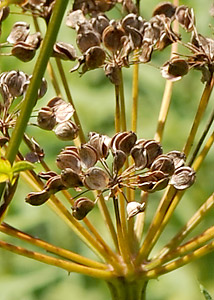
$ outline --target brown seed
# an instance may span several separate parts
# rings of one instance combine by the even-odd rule
[[[45,130],[52,130],[56,124],[56,118],[53,109],[50,107],[46,106],[46,107],[41,108],[38,113],[37,122],[39,127]]]
[[[174,173],[175,169],[174,163],[173,159],[166,155],[159,155],[153,162],[150,168],[151,171],[158,171],[158,170],[163,172],[166,176],[170,176]]]
[[[42,192],[33,192],[29,193],[25,199],[26,202],[34,206],[38,206],[41,205],[46,202],[49,198],[51,194],[49,194],[51,193],[45,190],[40,191]]]
[[[78,47],[82,53],[84,53],[90,48],[95,46],[99,46],[100,44],[100,39],[97,33],[92,31],[88,31],[88,32],[80,34],[77,35],[76,42]]]
[[[81,177],[71,169],[69,168],[65,168],[67,169],[62,170],[61,175],[61,180],[63,185],[68,188],[73,188],[78,187],[83,185],[82,182]]]
[[[78,198],[74,203],[74,206],[72,208],[72,214],[76,219],[81,220],[93,209],[95,204],[94,203],[93,201],[85,197],[80,197],[82,198]]]
[[[13,26],[13,27],[10,34],[7,39],[8,42],[12,44],[14,44],[18,42],[22,41],[24,42],[29,34],[30,30],[30,25],[25,22],[16,22]]]
[[[164,14],[167,17],[172,18],[174,16],[176,8],[172,3],[168,2],[165,2],[158,4],[153,11],[153,16],[158,15]]]
[[[122,28],[119,28],[117,24],[112,24],[114,25],[110,25],[104,29],[102,36],[102,40],[103,42],[105,47],[113,53],[119,51],[123,46],[123,42],[122,38],[123,38],[125,34]]]
[[[97,152],[95,148],[89,144],[83,144],[79,150],[79,154],[83,168],[88,168],[93,167],[96,163],[98,159]]]
[[[77,138],[79,130],[79,129],[76,124],[69,120],[66,121],[58,124],[54,130],[55,133],[58,138],[65,141],[73,140],[73,139]]]
[[[131,156],[133,157],[135,165],[135,169],[137,170],[144,169],[147,165],[148,164],[147,155],[145,150],[142,145],[137,145],[133,147],[131,151]]]
[[[115,154],[114,152],[113,167],[114,173],[116,173],[116,175],[123,166],[126,160],[126,156],[127,157],[125,153],[124,152],[120,150],[116,150]]]
[[[174,186],[175,188],[179,190],[183,190],[189,187],[194,183],[195,179],[195,172],[191,167],[187,166],[183,166],[176,169],[170,181],[170,184]]]
[[[85,175],[85,177],[83,181],[84,185],[89,189],[94,190],[104,190],[108,185],[109,181],[109,177],[107,173],[100,168],[98,167],[93,167],[89,169]]]

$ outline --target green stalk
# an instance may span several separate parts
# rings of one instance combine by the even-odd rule
[[[6,158],[12,163],[14,160],[20,144],[22,140],[24,133],[32,111],[34,107],[37,100],[38,89],[39,89],[41,82],[43,76],[47,66],[49,58],[52,53],[53,46],[56,40],[57,36],[65,10],[67,6],[68,0],[56,0],[56,2],[53,11],[41,49],[36,63],[33,71],[33,75],[25,96],[19,118],[18,118],[9,143],[6,154]]]
[[[67,6],[68,0],[60,1],[62,0],[56,0],[56,1],[50,21],[47,30],[38,58],[33,71],[33,75],[26,93],[26,95],[22,105],[19,118],[18,118],[6,151],[6,157],[12,164],[18,151],[20,145],[28,122],[37,99],[38,90],[40,86],[42,79],[48,63],[49,58],[52,53],[53,46],[56,40],[57,36],[65,10]],[[0,199],[4,190],[5,184],[0,184]]]
[[[65,91],[67,98],[70,104],[74,107],[75,111],[73,117],[76,124],[79,128],[79,138],[81,143],[85,143],[86,142],[83,130],[81,124],[81,123],[76,110],[75,107],[70,91],[69,87],[61,61],[59,58],[55,58],[56,62],[59,72]]]
[[[213,241],[208,244],[184,256],[183,257],[176,260],[168,263],[164,266],[158,267],[145,273],[146,278],[150,279],[159,277],[159,276],[173,271],[207,254],[213,251],[214,249],[214,241]]]
[[[119,86],[117,85],[115,85],[115,130],[116,134],[118,132],[120,132],[120,117],[121,119],[120,112],[120,102],[119,97],[120,99],[119,92]]]
[[[190,151],[194,141],[199,125],[206,108],[208,104],[213,87],[214,83],[214,79],[212,75],[210,82],[207,82],[200,101],[197,112],[196,113],[191,130],[186,143],[183,149],[183,151],[187,157]]]
[[[196,249],[198,249],[207,242],[213,239],[214,237],[214,226],[212,226],[201,234],[193,238],[184,244],[178,247],[164,256],[160,258],[155,259],[146,265],[146,270],[150,270],[155,268],[153,267],[158,267],[174,259],[185,255],[191,252]]]
[[[201,222],[206,215],[214,206],[214,194],[212,194],[202,205],[192,217],[186,224],[174,237],[160,252],[160,253],[155,256],[156,257],[160,258],[164,256],[172,249],[176,248],[192,230]]]
[[[132,131],[136,132],[137,130],[137,118],[138,104],[139,82],[139,66],[138,64],[134,64],[133,69],[133,75],[132,92],[132,127]]]
[[[103,264],[92,260],[80,255],[73,252],[69,250],[58,247],[51,244],[38,238],[36,238],[21,231],[5,223],[4,223],[0,225],[0,231],[6,234],[27,242],[43,249],[49,252],[57,255],[83,265],[90,267],[101,269],[107,269],[106,265]]]
[[[104,270],[91,268],[84,266],[68,261],[56,258],[43,254],[33,251],[28,250],[22,247],[15,246],[11,244],[1,241],[0,242],[0,248],[4,249],[23,256],[34,259],[34,260],[38,261],[64,269],[69,272],[75,272],[86,275],[88,276],[106,280],[110,280],[113,276],[114,278],[114,273],[111,271]]]
[[[120,98],[119,96],[120,106],[120,110],[121,120],[120,118],[121,124],[121,129],[122,131],[126,131],[127,130],[126,119],[125,101],[124,92],[124,87],[123,80],[122,69],[120,69],[120,81],[119,92]]]

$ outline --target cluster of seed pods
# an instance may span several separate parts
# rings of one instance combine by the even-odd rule
[[[125,187],[137,189],[150,193],[163,189],[169,184],[179,190],[183,190],[191,186],[195,179],[195,171],[190,167],[185,165],[185,154],[175,150],[164,154],[160,143],[154,140],[137,139],[137,135],[131,131],[126,131],[115,134],[112,138],[93,132],[89,134],[89,141],[80,147],[72,146],[68,146],[60,152],[56,159],[56,163],[61,172],[59,175],[52,171],[40,174],[40,177],[47,180],[46,184],[41,192],[30,193],[25,200],[32,205],[39,205],[48,200],[50,196],[60,190],[72,188],[78,191],[96,190],[102,193],[108,193],[105,199],[113,198],[117,198],[117,194]],[[88,198],[84,197],[80,197],[75,202],[73,208],[73,215],[78,219],[84,218],[89,211],[94,207],[95,202]],[[138,212],[142,212],[144,205],[136,202],[131,203],[129,202],[127,206],[128,217],[132,217]],[[127,166],[128,157],[132,157],[133,164]]]

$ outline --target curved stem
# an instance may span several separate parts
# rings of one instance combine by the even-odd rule
[[[214,241],[213,241],[208,244],[196,250],[191,253],[184,256],[183,257],[169,263],[168,263],[164,266],[158,267],[145,273],[146,278],[150,279],[152,278],[156,278],[159,276],[175,270],[209,253],[213,251],[214,249]]]
[[[6,234],[17,238],[21,240],[23,240],[27,242],[43,249],[44,249],[49,252],[57,255],[83,265],[90,267],[101,269],[105,269],[108,267],[107,266],[101,263],[92,260],[78,254],[72,252],[72,251],[61,248],[53,245],[49,243],[38,238],[36,238],[21,231],[16,229],[13,227],[5,223],[4,223],[0,225],[0,231]]]
[[[64,260],[56,258],[43,254],[33,251],[28,250],[22,247],[16,246],[13,245],[2,241],[0,241],[0,248],[4,249],[23,256],[51,265],[64,269],[69,272],[75,272],[100,279],[109,280],[113,277],[114,277],[114,273],[112,271],[108,271],[104,270],[91,268],[84,266],[71,262]]]
[[[191,130],[186,143],[183,149],[183,151],[187,157],[190,151],[194,141],[199,125],[203,115],[208,104],[213,87],[214,83],[214,79],[212,75],[210,82],[207,82],[200,101],[193,123]]]
[[[160,258],[164,256],[172,249],[176,248],[192,230],[200,223],[205,216],[214,206],[214,194],[212,194],[202,205],[198,210],[186,224],[174,237],[161,251],[159,251],[161,252],[154,257]]]

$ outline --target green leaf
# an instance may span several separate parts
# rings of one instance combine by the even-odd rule
[[[205,299],[208,300],[213,300],[213,299],[209,293],[204,287],[204,286],[200,284],[200,289],[202,294],[203,294]]]
[[[12,171],[14,173],[16,172],[17,173],[22,171],[31,170],[34,168],[34,165],[31,163],[27,161],[18,161],[20,162],[16,162],[13,164]]]

